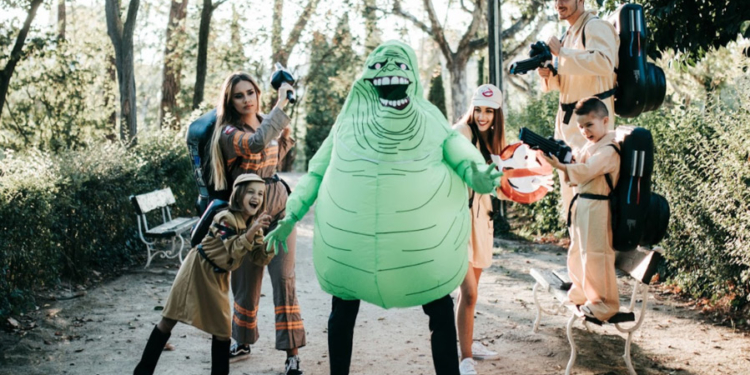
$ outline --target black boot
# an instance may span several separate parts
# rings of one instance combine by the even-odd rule
[[[157,326],[155,326],[150,336],[145,348],[141,359],[134,371],[134,375],[152,375],[166,343],[171,335],[171,333],[164,333],[159,330]]]
[[[212,347],[211,351],[212,361],[211,375],[229,375],[229,361],[231,340],[222,341],[213,336],[212,343]]]

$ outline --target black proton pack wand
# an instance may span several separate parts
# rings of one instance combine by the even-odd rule
[[[275,65],[276,71],[272,75],[271,80],[271,84],[274,89],[278,90],[282,83],[286,82],[293,86],[295,79],[291,73],[278,62]],[[287,98],[290,103],[295,103],[296,99],[294,93],[291,91],[287,91]]]
[[[547,43],[540,41],[538,41],[530,45],[529,58],[515,62],[510,66],[509,71],[511,74],[522,75],[531,70],[534,70],[538,68],[548,68],[555,75],[557,75],[557,69],[551,64],[552,58],[552,54]]]
[[[571,148],[566,143],[561,140],[551,139],[545,138],[535,133],[527,128],[524,127],[520,129],[519,138],[522,142],[528,145],[533,149],[538,149],[549,155],[553,155],[562,163],[567,164],[571,163],[573,157]]]

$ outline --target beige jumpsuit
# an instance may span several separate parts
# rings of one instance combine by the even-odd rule
[[[572,207],[572,218],[570,230],[571,242],[568,255],[568,272],[573,285],[568,293],[569,300],[577,305],[588,305],[598,319],[605,321],[619,311],[619,296],[615,271],[615,255],[612,246],[612,233],[609,201],[583,198],[579,196]],[[613,144],[615,133],[611,131],[597,143],[588,142],[575,153],[576,163],[568,165],[564,176],[577,194],[588,194],[607,196],[611,191],[604,175],[609,174],[614,187],[618,182],[620,159],[618,153],[608,144]]]
[[[558,58],[558,75],[542,80],[542,91],[560,90],[559,100],[561,104],[568,103],[574,103],[583,98],[602,93],[614,88],[616,83],[616,77],[614,70],[618,63],[619,38],[612,24],[604,20],[597,19],[594,13],[586,11],[579,18],[566,32]],[[565,114],[562,108],[558,108],[555,124],[555,138],[565,141],[574,151],[584,146],[586,140],[580,133],[578,129],[575,114],[571,114],[568,124],[563,123]],[[563,209],[563,217],[567,217],[567,211],[574,192],[567,185],[561,183],[561,193]],[[613,130],[615,125],[614,104],[614,95],[603,100],[609,112],[608,130]],[[586,28],[585,48],[583,43],[582,32],[584,24]]]
[[[189,252],[180,268],[171,288],[162,316],[188,324],[215,336],[223,338],[229,338],[232,331],[231,320],[232,312],[229,301],[229,272],[214,272],[214,267],[198,251],[196,246]],[[217,266],[223,270],[230,271],[239,267],[248,252],[265,252],[262,233],[257,233],[252,242],[247,239],[245,234],[247,226],[241,214],[225,210],[216,215],[207,234],[201,244],[204,254]]]

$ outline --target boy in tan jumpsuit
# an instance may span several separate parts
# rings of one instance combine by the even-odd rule
[[[580,100],[575,107],[577,126],[586,142],[583,147],[574,152],[574,163],[562,164],[554,157],[543,156],[553,167],[561,171],[565,181],[575,192],[570,209],[569,221],[571,242],[568,255],[568,272],[573,285],[567,294],[572,304],[581,305],[580,309],[585,315],[606,321],[619,311],[619,296],[615,271],[615,256],[612,244],[611,216],[608,198],[610,191],[605,175],[609,175],[613,187],[617,184],[620,162],[614,131],[608,131],[609,114],[604,103],[595,96]]]
[[[586,141],[580,134],[577,127],[575,116],[572,116],[573,108],[580,99],[595,95],[604,102],[610,115],[607,125],[608,130],[614,130],[614,91],[616,80],[614,70],[618,63],[619,36],[611,23],[600,19],[593,13],[584,9],[584,0],[558,0],[554,3],[560,19],[567,21],[569,27],[561,42],[554,35],[547,40],[552,55],[556,56],[558,75],[552,75],[548,68],[538,68],[538,73],[542,79],[542,91],[560,90],[560,106],[556,117],[554,138],[564,140],[574,151],[583,147]],[[563,206],[563,217],[567,217],[567,212],[573,193],[570,187],[561,182],[561,195]]]

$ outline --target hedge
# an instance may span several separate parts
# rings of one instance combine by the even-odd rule
[[[35,291],[58,284],[61,280],[84,281],[92,270],[107,272],[118,270],[123,266],[143,262],[146,247],[138,238],[135,214],[128,197],[166,187],[171,187],[178,201],[172,215],[196,215],[193,208],[197,190],[191,176],[191,169],[184,140],[176,132],[160,131],[155,134],[142,136],[138,145],[129,149],[118,143],[107,143],[91,146],[84,150],[53,154],[32,150],[22,155],[6,154],[0,163],[0,248],[0,316],[16,313],[33,306]]]

